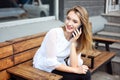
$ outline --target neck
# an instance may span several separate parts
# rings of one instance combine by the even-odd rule
[[[71,33],[64,31],[65,38],[69,41],[71,36]]]

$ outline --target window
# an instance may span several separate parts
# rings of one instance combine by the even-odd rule
[[[113,11],[117,11],[120,10],[119,5],[119,0],[106,0],[106,5],[105,12],[106,14]]]
[[[119,0],[112,0],[111,3],[113,5],[117,5],[119,2]]]
[[[37,21],[43,19],[41,20],[45,19],[46,21],[47,17],[49,20],[50,18],[53,19],[54,17],[54,19],[58,16],[55,16],[59,14],[56,14],[58,10],[56,9],[58,5],[56,5],[58,2],[58,0],[0,0],[0,4],[3,4],[1,5],[0,6],[0,23],[4,22],[13,21],[24,20],[22,19],[26,20],[30,20],[34,19],[34,21]]]
[[[29,17],[42,17],[53,16],[54,14],[54,10],[53,12],[54,8],[54,3],[53,5],[54,1],[55,0],[28,0],[23,6],[23,7],[26,11],[27,12]]]

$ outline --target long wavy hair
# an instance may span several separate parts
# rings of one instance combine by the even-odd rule
[[[80,6],[76,6],[74,7],[69,10],[68,9],[67,16],[69,12],[74,11],[75,13],[79,18],[83,27],[82,28],[82,33],[78,39],[77,40],[77,49],[76,47],[77,53],[83,52],[81,53],[88,53],[88,55],[90,51],[94,49],[93,48],[92,43],[93,43],[92,36],[91,26],[89,20],[89,16],[87,11],[84,7]],[[64,29],[65,31],[65,27],[63,27]]]

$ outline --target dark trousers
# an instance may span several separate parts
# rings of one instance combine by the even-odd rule
[[[63,76],[62,80],[91,80],[91,74],[89,70],[86,74],[78,74],[65,72],[60,71],[56,70],[54,70],[51,72],[59,75],[62,75]]]

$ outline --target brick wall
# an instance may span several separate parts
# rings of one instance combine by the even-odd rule
[[[59,0],[59,7],[60,13],[59,11],[60,20],[62,20],[63,21],[65,17],[66,13],[68,9],[74,6],[79,5],[83,6],[88,10],[89,16],[94,16],[101,15],[101,13],[104,13],[104,7],[105,9],[104,3],[105,5],[105,0]]]

